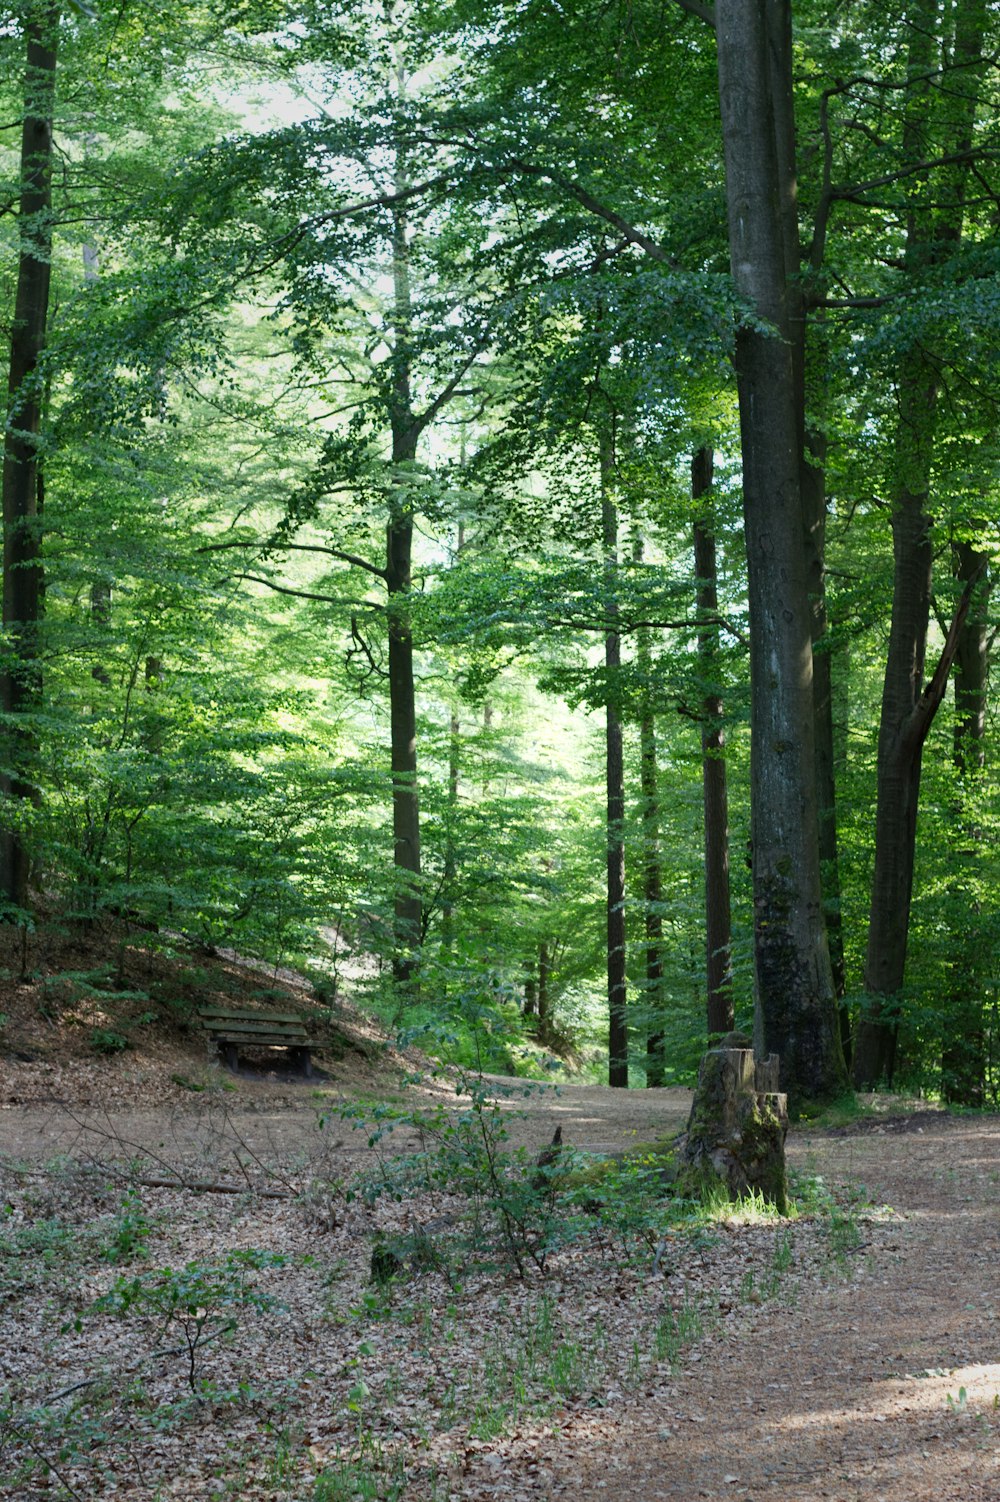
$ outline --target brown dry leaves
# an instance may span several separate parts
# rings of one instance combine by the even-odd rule
[[[666,1453],[713,1422],[701,1375],[722,1350],[736,1347],[756,1321],[776,1319],[811,1285],[851,1297],[844,1277],[867,1277],[892,1235],[892,1221],[875,1218],[864,1228],[865,1254],[832,1263],[829,1236],[819,1224],[738,1223],[669,1234],[654,1248],[587,1228],[538,1274],[521,1281],[506,1271],[457,1267],[453,1228],[464,1207],[441,1193],[403,1202],[344,1200],[338,1186],[356,1161],[327,1129],[291,1149],[287,1134],[274,1142],[270,1164],[285,1184],[314,1187],[305,1199],[269,1200],[129,1187],[129,1175],[94,1166],[103,1138],[99,1121],[86,1138],[91,1166],[4,1173],[6,1260],[0,1280],[10,1330],[2,1360],[6,1396],[0,1430],[0,1496],[32,1502],[44,1497],[146,1499],[239,1497],[248,1502],[330,1502],[342,1498],[540,1498],[575,1490],[597,1456],[610,1478],[622,1430],[649,1423]],[[195,1264],[218,1269],[232,1253],[280,1254],[282,1264],[247,1272],[243,1301],[207,1308],[190,1389],[184,1323],[204,1316],[182,1307],[172,1320],[140,1301],[125,1318],[91,1307],[117,1280]],[[160,1152],[190,1171],[261,1183],[262,1149],[252,1153],[218,1104],[210,1132],[181,1134],[164,1112]],[[413,1233],[428,1223],[442,1227],[433,1257],[409,1264],[388,1289],[370,1281],[372,1237]],[[114,1248],[142,1254],[118,1266],[108,1260]],[[206,1123],[209,1109],[196,1101],[184,1107]],[[736,1472],[726,1472],[725,1488],[739,1490]]]

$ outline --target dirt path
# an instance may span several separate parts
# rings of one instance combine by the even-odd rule
[[[596,1502],[627,1492],[631,1502],[737,1498],[793,1502],[1000,1502],[1000,1118],[957,1120],[926,1113],[899,1123],[865,1124],[845,1135],[791,1133],[788,1152],[792,1166],[867,1188],[867,1198],[897,1212],[876,1225],[859,1224],[862,1246],[847,1249],[839,1269],[789,1269],[776,1296],[758,1307],[749,1302],[686,1354],[680,1370],[660,1375],[643,1391],[609,1389],[600,1404],[570,1412],[522,1440],[516,1435],[472,1448],[447,1497],[520,1502]],[[160,1107],[126,1105],[117,1094],[108,1109],[32,1104],[0,1109],[0,1154],[39,1163],[60,1154],[105,1159],[144,1150],[174,1165],[203,1164],[218,1176],[269,1167],[293,1183],[308,1181],[319,1155],[342,1160],[345,1173],[367,1149],[343,1121],[317,1131],[317,1111],[330,1101],[309,1088],[273,1088],[243,1081],[232,1095],[198,1096]],[[566,1140],[580,1148],[613,1152],[681,1128],[691,1099],[686,1091],[626,1092],[571,1086],[562,1092],[509,1099],[511,1139],[536,1150],[561,1122]],[[627,1297],[674,1303],[684,1295],[668,1275],[635,1287]],[[416,1146],[416,1138],[403,1127],[394,1146]],[[622,1330],[628,1330],[634,1304],[621,1304]],[[334,1337],[323,1325],[326,1357]],[[192,1480],[187,1496],[203,1496]]]
[[[130,1157],[135,1148],[176,1164],[224,1163],[244,1149],[262,1162],[287,1174],[319,1153],[337,1151],[347,1163],[364,1149],[363,1134],[343,1123],[329,1122],[321,1139],[317,1126],[320,1115],[335,1109],[339,1098],[335,1089],[283,1085],[278,1089],[242,1079],[233,1095],[206,1092],[167,1106],[129,1106],[116,1102],[103,1109],[90,1105],[19,1105],[0,1108],[0,1155],[37,1163],[59,1156]],[[503,1102],[511,1145],[524,1145],[533,1151],[549,1140],[556,1123],[562,1124],[564,1141],[586,1151],[613,1152],[681,1131],[686,1121],[692,1095],[688,1090],[612,1091],[602,1087],[574,1086],[525,1092],[525,1081],[495,1079],[496,1084],[509,1093]],[[462,1106],[451,1091],[430,1088],[399,1097],[398,1104],[413,1108],[441,1102]],[[395,1142],[401,1148],[420,1145],[404,1127]]]
[[[739,1342],[707,1343],[672,1386],[669,1397],[622,1415],[609,1446],[587,1447],[576,1437],[571,1458],[556,1451],[552,1456],[550,1496],[589,1502],[627,1489],[632,1499],[767,1498],[771,1502],[989,1502],[1000,1500],[1000,1230],[1000,1120],[957,1121],[924,1117],[915,1129],[900,1133],[885,1129],[837,1138],[792,1137],[790,1161],[866,1185],[871,1195],[902,1214],[869,1266],[854,1279],[801,1287],[791,1305],[780,1297],[752,1319]]]

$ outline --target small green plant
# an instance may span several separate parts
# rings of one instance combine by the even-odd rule
[[[91,1030],[89,1041],[89,1046],[94,1053],[104,1056],[108,1056],[123,1052],[130,1047],[130,1042],[126,1035],[113,1029],[96,1027]]]
[[[23,1225],[0,1228],[0,1296],[15,1297],[29,1289],[38,1287],[68,1269],[79,1248],[78,1228],[56,1217],[48,1217]]]
[[[685,1301],[678,1310],[667,1309],[658,1320],[654,1333],[653,1352],[656,1361],[668,1363],[672,1367],[676,1365],[685,1348],[695,1343],[704,1334],[704,1322],[702,1314],[697,1306]]]
[[[968,1405],[968,1397],[966,1387],[960,1386],[957,1397],[950,1393],[946,1395],[946,1400],[950,1410],[957,1415],[966,1413]]]
[[[109,1313],[121,1318],[136,1316],[152,1324],[159,1340],[178,1340],[187,1362],[187,1380],[192,1393],[196,1393],[204,1350],[211,1342],[232,1331],[238,1323],[238,1311],[249,1307],[262,1312],[274,1307],[276,1300],[256,1287],[249,1276],[259,1269],[284,1265],[285,1259],[278,1254],[249,1250],[228,1253],[224,1261],[218,1264],[191,1262],[181,1269],[163,1269],[130,1278],[120,1277],[106,1294],[91,1304],[90,1313]]]
[[[145,1212],[141,1198],[136,1190],[130,1189],[124,1195],[113,1229],[111,1238],[104,1252],[104,1259],[114,1264],[128,1263],[145,1255],[146,1243],[153,1229],[152,1224]]]
[[[794,1235],[788,1227],[779,1230],[776,1237],[762,1291],[765,1298],[772,1298],[776,1296],[782,1283],[792,1267],[794,1256]]]
[[[516,1093],[487,1081],[480,1075],[462,1073],[455,1082],[456,1095],[465,1100],[454,1110],[443,1104],[428,1111],[409,1111],[382,1104],[339,1107],[338,1117],[368,1131],[368,1144],[378,1154],[379,1169],[348,1189],[346,1198],[361,1197],[370,1203],[383,1194],[398,1200],[430,1190],[461,1196],[469,1206],[463,1229],[466,1247],[488,1262],[498,1260],[523,1278],[531,1266],[543,1271],[549,1254],[558,1243],[558,1198],[569,1155],[556,1154],[544,1165],[537,1164],[524,1148],[510,1149],[507,1102],[514,1093],[526,1095],[540,1087],[528,1085]],[[424,1151],[415,1155],[394,1155],[387,1150],[396,1127],[404,1125],[419,1132]],[[441,1260],[435,1254],[429,1264],[442,1271]]]
[[[311,1502],[399,1502],[406,1488],[407,1479],[403,1456],[388,1454],[377,1438],[367,1430],[360,1429],[357,1446],[350,1452],[327,1460],[315,1481]]]

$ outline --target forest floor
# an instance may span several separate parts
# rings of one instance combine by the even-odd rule
[[[308,1083],[268,1068],[233,1076],[206,1068],[201,1040],[182,1025],[140,1020],[175,972],[137,950],[119,988],[137,1012],[123,1024],[91,970],[44,967],[0,990],[7,1021],[0,1064],[0,1294],[7,1335],[0,1352],[0,1497],[268,1502],[596,1499],[626,1491],[644,1499],[746,1498],[788,1502],[1000,1502],[1000,1118],[950,1116],[889,1101],[845,1128],[794,1127],[787,1142],[799,1213],[785,1222],[752,1210],[683,1215],[667,1208],[641,1146],[684,1127],[687,1091],[617,1091],[579,1086],[522,1095],[522,1081],[488,1081],[480,1109],[446,1077],[402,1085],[400,1065],[361,1020],[342,1013],[318,1056],[324,1074]],[[531,1184],[535,1155],[560,1123],[568,1150],[551,1191],[518,1197],[504,1186]],[[190,994],[233,991],[241,968],[229,959],[190,967]],[[101,1058],[86,1043],[93,1029],[129,1028],[130,1049]],[[570,1153],[621,1154],[605,1179]],[[429,1182],[404,1182],[421,1152],[434,1167]],[[273,974],[262,1002],[278,1005]]]

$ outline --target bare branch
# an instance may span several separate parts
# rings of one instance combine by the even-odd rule
[[[242,581],[255,582],[265,586],[278,593],[307,600],[343,606],[357,603],[345,600],[337,596],[302,590],[279,584],[265,577],[245,572],[231,576],[237,582]],[[364,608],[379,610],[384,608],[375,602],[364,602]]]
[[[201,545],[196,551],[200,553],[223,551],[235,549],[261,547],[263,552],[276,551],[296,551],[311,552],[333,557],[370,573],[383,580],[387,578],[386,571],[360,556],[327,545],[294,543],[273,541],[262,544],[255,541],[236,541]]]
[[[933,675],[926,685],[905,724],[900,738],[908,753],[913,756],[924,743],[938,708],[943,699],[951,669],[957,652],[961,633],[970,609],[973,592],[985,569],[985,560],[966,582]]]
[[[831,191],[831,196],[836,199],[850,201],[876,188],[890,185],[910,177],[927,173],[941,167],[986,159],[993,160],[998,156],[997,150],[973,147],[934,158],[907,164],[893,171],[860,183],[835,187]]]
[[[508,165],[527,176],[546,178],[572,196],[591,213],[611,224],[630,242],[640,247],[655,260],[673,266],[677,264],[664,248],[615,211],[603,203],[581,185],[550,167],[536,165],[514,157]]]

